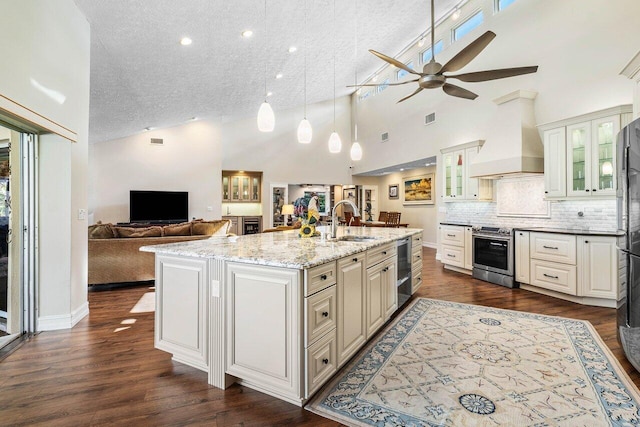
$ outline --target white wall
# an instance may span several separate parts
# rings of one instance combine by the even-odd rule
[[[61,0],[54,2],[43,0],[24,0],[20,1],[3,2],[0,25],[6,37],[0,38],[3,65],[0,69],[0,94],[48,119],[65,127],[77,134],[77,143],[72,143],[54,135],[41,135],[41,150],[39,154],[39,178],[42,185],[39,196],[39,275],[38,326],[41,330],[71,327],[88,313],[86,273],[87,255],[86,220],[77,220],[77,210],[87,206],[87,160],[89,96],[90,34],[89,25],[72,0]],[[43,86],[65,95],[65,101],[61,104],[50,98],[32,84],[32,78]],[[9,113],[17,113],[9,108]]]
[[[219,130],[214,124],[206,121],[196,121],[184,125],[141,133],[130,137],[101,143],[91,144],[89,151],[91,194],[89,210],[92,220],[112,223],[129,221],[129,190],[189,191],[189,215],[196,218],[217,219],[221,217],[221,193],[222,149]],[[150,144],[150,138],[163,138],[164,144],[160,146]]]
[[[258,131],[255,117],[219,124],[204,120],[170,128],[156,130],[117,140],[92,144],[89,151],[90,177],[90,215],[93,222],[128,222],[129,190],[134,189],[190,191],[190,217],[219,218],[227,213],[225,208],[230,207],[232,215],[263,213],[263,228],[269,227],[270,182],[307,183],[351,183],[349,151],[351,141],[350,98],[344,97],[336,101],[336,128],[343,140],[343,151],[337,155],[328,153],[328,138],[333,129],[333,101],[307,106],[307,116],[313,125],[314,134],[312,143],[308,145],[298,144],[296,135],[298,123],[303,117],[302,108],[275,112],[276,126],[273,133],[262,133]],[[235,204],[226,204],[222,212],[221,170],[263,171],[261,209],[252,204],[245,209]],[[164,138],[164,147],[151,146],[148,140],[152,138]],[[210,205],[214,211],[205,210]]]
[[[423,228],[423,246],[437,247],[437,240],[438,210],[436,204],[428,205],[408,205],[404,206],[402,202],[402,196],[400,193],[398,199],[389,199],[388,192],[388,186],[394,184],[398,184],[401,193],[403,178],[431,173],[436,174],[436,167],[432,166],[403,172],[386,175],[379,177],[355,177],[356,184],[367,185],[377,185],[379,194],[378,199],[378,211],[394,211],[401,212],[401,223],[408,223],[411,228]],[[435,185],[433,197],[436,202],[440,199],[440,182],[439,177],[435,174]]]
[[[465,46],[487,30],[493,30],[498,36],[460,73],[500,68],[539,65],[538,73],[512,78],[480,83],[451,82],[478,93],[479,97],[473,101],[447,96],[440,90],[426,90],[399,104],[395,102],[415,89],[411,84],[388,89],[359,103],[358,112],[359,137],[365,150],[363,160],[356,166],[354,174],[439,154],[441,148],[486,138],[488,127],[498,109],[492,100],[518,89],[538,91],[535,107],[537,123],[540,124],[632,102],[634,82],[618,74],[637,51],[640,30],[635,18],[640,15],[640,1],[625,0],[603,3],[597,0],[564,0],[560,2],[532,0],[518,0],[499,14],[485,13],[485,23],[435,57],[442,65]],[[424,126],[424,115],[436,112],[436,123]],[[404,61],[419,54],[416,47],[398,59]],[[389,132],[389,142],[380,143],[381,132]],[[491,7],[492,0],[480,0],[480,4]]]

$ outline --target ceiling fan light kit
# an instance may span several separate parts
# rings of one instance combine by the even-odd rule
[[[431,25],[430,29],[431,39],[431,61],[424,65],[422,72],[417,72],[403,63],[393,58],[371,49],[369,51],[394,67],[400,68],[411,74],[418,76],[418,78],[403,82],[388,84],[390,87],[418,82],[418,87],[414,92],[398,101],[403,102],[425,89],[442,88],[445,93],[451,96],[472,100],[476,99],[478,95],[464,88],[448,83],[446,79],[455,79],[465,82],[481,82],[517,76],[537,72],[538,66],[532,66],[490,70],[478,72],[465,73],[456,75],[445,75],[444,73],[458,71],[472,61],[497,35],[491,31],[487,31],[464,48],[444,65],[436,62],[434,49],[435,45],[434,0],[431,0]],[[365,84],[359,86],[382,86],[379,84]]]

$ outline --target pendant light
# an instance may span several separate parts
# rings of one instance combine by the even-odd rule
[[[304,15],[304,24],[305,30],[303,47],[304,51],[304,117],[301,121],[298,127],[297,132],[298,142],[302,144],[309,144],[312,139],[312,128],[310,123],[307,119],[306,113],[307,103],[307,46],[306,42],[307,32],[307,0],[305,0]]]
[[[354,113],[355,120],[354,121],[354,141],[352,144],[350,151],[350,157],[352,161],[358,161],[362,159],[363,153],[362,148],[358,141],[357,126],[357,112],[358,104],[357,93],[356,95]],[[357,11],[357,0],[355,0],[355,14],[356,18],[355,27],[355,68],[354,75],[356,88],[358,83],[357,72],[357,49],[358,29],[357,20],[358,16]]]
[[[333,68],[334,68],[333,72],[334,82],[333,80],[334,102],[334,130],[330,136],[328,143],[330,153],[340,153],[342,147],[342,143],[339,134],[335,131],[335,127],[336,119],[335,121],[336,103],[336,57],[335,53],[336,49],[335,47],[336,43],[335,37],[336,31],[335,8],[335,0],[334,0],[333,5]]]
[[[267,50],[267,7],[266,0],[264,0],[264,30],[265,46],[264,53],[265,51],[264,69],[264,94],[265,98],[258,111],[257,122],[259,131],[264,132],[273,132],[275,125],[275,118],[274,113],[270,105],[267,101],[267,87],[266,83],[267,75],[267,57],[268,59]]]

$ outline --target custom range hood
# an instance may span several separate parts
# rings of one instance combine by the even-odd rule
[[[498,107],[497,113],[489,127],[487,133],[486,141],[477,155],[474,161],[469,164],[470,172],[470,177],[475,177],[495,179],[505,176],[512,176],[544,172],[543,147],[536,125],[534,110],[534,102],[537,92],[519,90],[494,100]]]

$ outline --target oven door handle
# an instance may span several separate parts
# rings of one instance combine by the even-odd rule
[[[502,243],[490,242],[488,243],[493,246],[506,247],[507,245],[507,243],[506,242]]]

